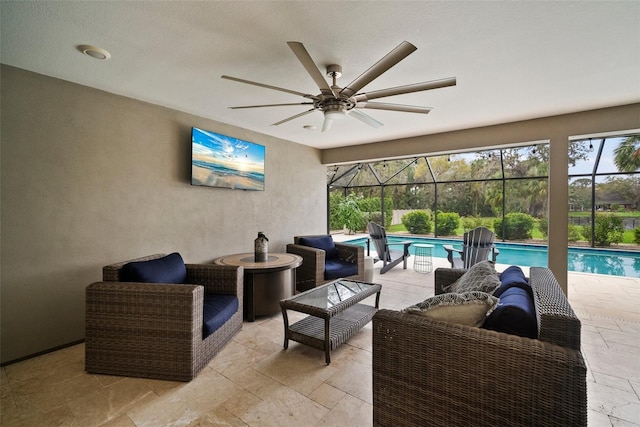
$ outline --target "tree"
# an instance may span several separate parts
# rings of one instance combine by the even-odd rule
[[[361,199],[362,198],[354,193],[351,193],[338,204],[336,214],[338,223],[346,226],[349,231],[352,232],[363,230],[366,224],[364,216],[359,207],[358,204]]]
[[[569,183],[569,200],[575,210],[580,211],[587,211],[591,209],[591,187],[592,183],[590,178],[582,178],[574,180]]]
[[[635,135],[625,138],[614,150],[614,161],[617,167],[620,172],[634,172],[640,169],[640,135]]]
[[[604,183],[600,183],[596,184],[596,190],[598,194],[604,194],[615,195],[622,200],[623,200],[628,204],[635,208],[640,207],[640,177],[631,176],[625,177],[614,177],[608,176]]]

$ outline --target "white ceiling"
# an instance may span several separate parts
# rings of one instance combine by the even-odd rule
[[[0,1],[2,63],[172,108],[318,148],[327,148],[441,132],[624,104],[640,102],[640,1],[457,2],[285,1],[115,2],[38,2]],[[365,112],[386,125],[376,130],[351,117],[335,123],[329,132],[320,133],[323,116],[318,111],[276,127],[272,123],[306,110],[306,106],[232,110],[228,106],[307,101],[294,95],[220,79],[225,74],[316,95],[320,91],[285,42],[301,41],[323,73],[327,64],[341,64],[344,73],[338,84],[344,87],[405,39],[419,49],[364,88],[363,92],[456,76],[457,86],[380,99],[376,101],[434,107],[429,115],[371,110]],[[108,61],[98,61],[83,55],[75,47],[81,44],[92,44],[108,50],[112,56]],[[304,130],[303,125],[316,125],[318,130]]]

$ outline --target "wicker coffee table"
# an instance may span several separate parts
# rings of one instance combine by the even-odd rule
[[[378,309],[381,285],[342,279],[334,281],[280,301],[284,322],[284,348],[287,349],[289,340],[296,341],[325,351],[326,364],[330,364],[330,351],[336,348],[351,337],[370,321]],[[289,326],[287,310],[305,313],[309,316]],[[357,303],[376,293],[375,307]]]

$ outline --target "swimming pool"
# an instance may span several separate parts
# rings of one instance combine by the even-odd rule
[[[631,277],[640,277],[640,252],[624,251],[606,249],[574,248],[570,247],[568,251],[568,271]],[[501,264],[548,267],[548,251],[547,246],[541,245],[510,243],[499,243],[495,245],[500,251],[497,261]],[[433,257],[447,258],[447,254],[442,245],[452,245],[457,248],[461,248],[461,240],[426,238],[409,236],[388,236],[389,242],[411,241],[417,243],[434,244]],[[347,241],[350,243],[357,244],[367,248],[367,238],[363,237]],[[372,242],[370,251],[375,251]],[[410,254],[414,253],[410,246]]]

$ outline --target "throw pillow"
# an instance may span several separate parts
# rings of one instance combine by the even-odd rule
[[[406,313],[420,315],[442,321],[478,327],[483,324],[488,313],[495,307],[499,300],[491,295],[483,292],[469,292],[465,293],[446,293],[435,296],[415,305],[408,307],[402,311]]]
[[[326,254],[325,258],[330,259],[337,258],[338,254],[333,238],[329,234],[324,236],[305,237],[301,237],[297,240],[299,244],[305,246],[313,247],[313,248],[325,250]]]
[[[495,269],[495,264],[491,261],[482,261],[474,265],[457,280],[449,286],[443,288],[443,292],[458,293],[477,291],[492,294],[501,284],[499,276]]]
[[[187,273],[184,262],[180,254],[176,252],[168,255],[164,257],[146,261],[141,261],[131,262],[124,265],[121,272],[121,280],[127,282],[162,283],[177,284],[186,282]]]

